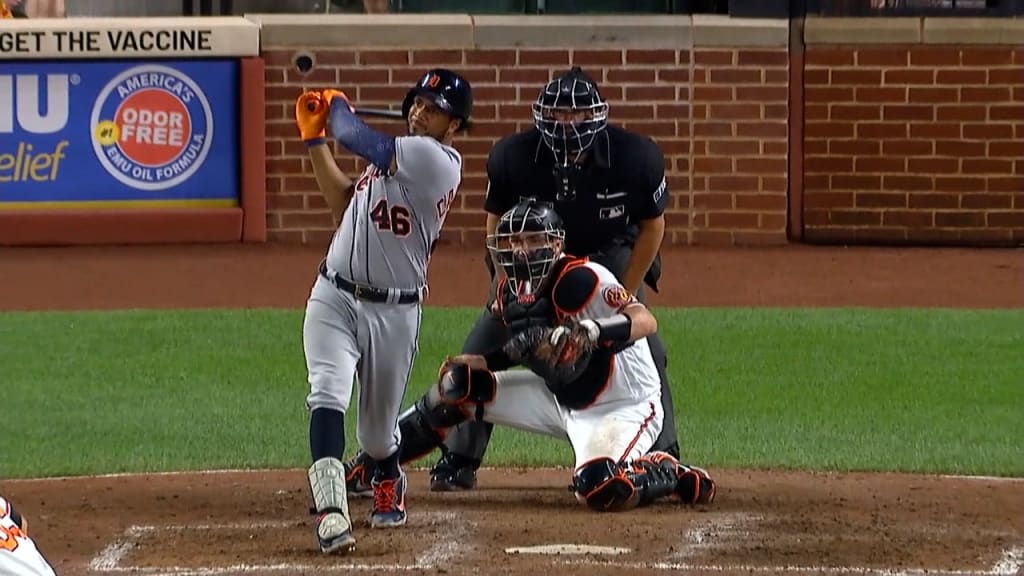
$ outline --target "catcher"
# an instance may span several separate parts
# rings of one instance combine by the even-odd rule
[[[28,534],[28,520],[14,509],[10,502],[0,496],[0,574],[7,576],[54,576],[55,572],[34,541]]]
[[[659,377],[646,337],[656,332],[657,322],[651,313],[601,264],[563,254],[564,226],[550,204],[525,199],[502,215],[495,232],[487,238],[488,251],[505,271],[492,312],[504,320],[511,336],[501,348],[484,355],[461,355],[449,358],[441,367],[438,383],[401,416],[401,462],[418,459],[440,445],[450,428],[470,418],[570,440],[575,456],[572,488],[578,500],[599,511],[628,510],[674,494],[685,503],[711,503],[715,497],[715,483],[704,470],[681,464],[665,451],[648,453],[661,431],[663,417]],[[360,452],[345,465],[351,493],[357,492],[359,479],[372,471],[373,461]],[[489,371],[488,365],[525,365],[529,370]]]

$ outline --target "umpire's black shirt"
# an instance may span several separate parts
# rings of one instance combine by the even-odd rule
[[[609,124],[589,149],[582,171],[576,182],[575,200],[560,203],[555,200],[560,184],[553,174],[554,156],[543,142],[539,131],[533,129],[503,138],[492,149],[487,161],[488,185],[484,208],[490,213],[500,215],[510,209],[523,198],[530,197],[553,203],[566,228],[566,253],[583,256],[610,248],[614,244],[633,244],[639,232],[637,221],[656,217],[664,213],[669,195],[665,180],[663,154],[655,142],[649,138]]]

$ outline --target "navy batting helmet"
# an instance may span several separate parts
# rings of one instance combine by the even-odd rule
[[[440,109],[454,117],[461,119],[463,128],[468,125],[471,117],[472,107],[472,91],[470,83],[458,74],[450,70],[438,68],[430,70],[424,74],[415,86],[409,90],[403,102],[402,107],[403,116],[407,119],[413,103],[416,96],[421,96],[429,100]]]

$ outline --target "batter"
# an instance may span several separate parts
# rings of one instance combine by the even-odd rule
[[[308,300],[302,329],[309,387],[306,403],[311,415],[309,433],[312,464],[308,471],[319,546],[323,553],[350,551],[355,545],[341,459],[345,449],[344,424],[356,378],[360,386],[357,429],[358,443],[376,466],[371,483],[373,503],[369,521],[371,528],[397,527],[406,524],[406,476],[399,463],[399,413],[417,350],[429,259],[461,180],[462,157],[450,144],[455,134],[467,128],[472,106],[471,87],[461,76],[443,68],[428,71],[404,98],[403,107],[409,135],[395,138],[373,130],[358,118],[344,93],[333,90],[303,93],[296,102],[296,118],[302,138],[307,145],[318,184],[338,226]],[[327,125],[337,142],[369,164],[355,182],[342,173],[326,144]]]

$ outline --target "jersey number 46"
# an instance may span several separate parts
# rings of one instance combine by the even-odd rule
[[[411,231],[410,211],[405,207],[400,205],[389,206],[387,199],[382,199],[375,204],[370,213],[371,220],[373,221],[379,230],[390,230],[395,236],[404,237],[409,235]]]

